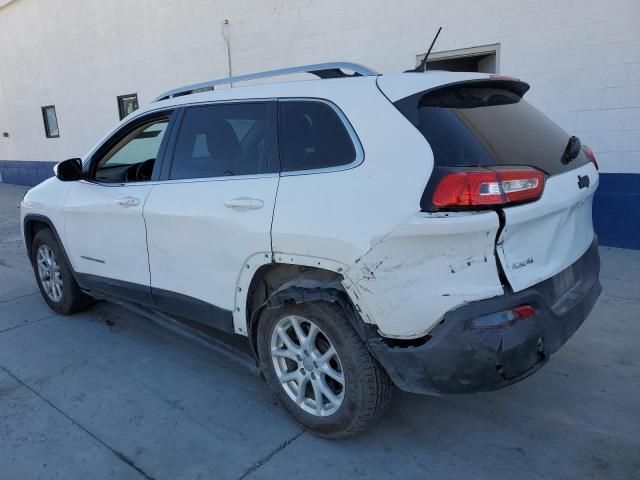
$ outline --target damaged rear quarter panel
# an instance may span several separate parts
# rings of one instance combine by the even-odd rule
[[[345,275],[345,286],[352,299],[362,311],[364,320],[376,324],[381,334],[396,338],[413,338],[425,335],[436,325],[447,311],[467,302],[489,298],[503,293],[494,253],[496,234],[499,227],[499,218],[495,212],[470,213],[418,213],[402,224],[364,255],[355,260]]]

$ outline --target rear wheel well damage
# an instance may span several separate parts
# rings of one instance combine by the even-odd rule
[[[254,276],[250,284],[246,305],[247,333],[253,355],[258,362],[256,341],[257,337],[257,324],[262,313],[267,309],[276,309],[288,304],[295,304],[313,301],[324,301],[338,304],[344,311],[358,333],[364,337],[366,328],[353,306],[342,284],[343,275],[329,270],[319,268],[287,264],[269,264],[261,267]]]

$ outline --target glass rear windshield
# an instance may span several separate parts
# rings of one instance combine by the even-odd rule
[[[429,143],[433,151],[437,167],[489,166],[498,165],[528,165],[536,167],[551,175],[572,169],[588,161],[583,153],[568,165],[561,162],[570,136],[552,121],[522,98],[517,90],[493,86],[490,81],[479,82],[457,84],[418,94],[396,102],[396,106],[413,122]]]

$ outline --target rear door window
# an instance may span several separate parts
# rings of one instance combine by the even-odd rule
[[[169,179],[204,178],[261,174],[276,171],[270,164],[269,144],[270,140],[269,102],[246,103],[239,102],[235,103],[187,107],[183,116],[175,144]]]
[[[357,152],[349,132],[335,109],[326,103],[318,101],[290,100],[279,101],[279,121],[280,151],[281,171],[290,172],[320,169],[342,166],[350,164],[356,160]]]

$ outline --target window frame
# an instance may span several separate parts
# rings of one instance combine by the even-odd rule
[[[229,181],[241,179],[269,177],[280,175],[280,158],[278,145],[277,98],[249,98],[247,99],[223,100],[209,102],[195,103],[180,105],[175,119],[170,139],[165,152],[165,159],[158,179],[164,183],[179,183],[205,181]],[[263,173],[227,176],[200,177],[176,179],[171,179],[170,175],[173,164],[177,141],[187,109],[209,106],[241,104],[254,104],[257,103],[267,103],[267,133],[268,171]]]
[[[323,103],[333,109],[339,119],[342,123],[348,134],[354,147],[355,155],[354,160],[348,164],[313,169],[289,171],[284,172],[282,169],[282,160],[280,157],[280,177],[292,176],[318,174],[349,170],[357,167],[364,162],[365,154],[362,144],[355,130],[345,114],[338,106],[329,100],[315,97],[287,97],[285,98],[278,98],[278,144],[282,140],[280,134],[281,120],[280,116],[281,112],[280,106],[282,102],[308,102]]]
[[[150,184],[159,180],[161,170],[166,162],[167,147],[174,131],[177,115],[178,107],[170,107],[172,108],[152,111],[133,118],[116,130],[92,152],[91,152],[83,166],[83,181],[97,185],[108,186],[122,186],[131,185]],[[159,148],[151,179],[147,181],[129,182],[102,182],[95,179],[95,174],[98,162],[114,147],[123,139],[133,131],[143,125],[153,123],[166,118],[168,122],[165,133]]]
[[[117,96],[118,111],[119,115],[119,119],[122,120],[128,115],[124,113],[124,109],[123,100],[127,99],[131,97],[135,97],[136,107],[135,111],[139,109],[139,102],[137,93],[134,93],[130,94],[126,94]]]
[[[45,132],[46,138],[60,138],[60,133],[59,122],[57,118],[57,114],[56,110],[55,105],[47,105],[41,107],[41,110],[43,118]],[[53,109],[53,112],[56,119],[56,124],[58,132],[57,134],[53,135],[50,132],[50,127],[46,112],[49,109]]]

